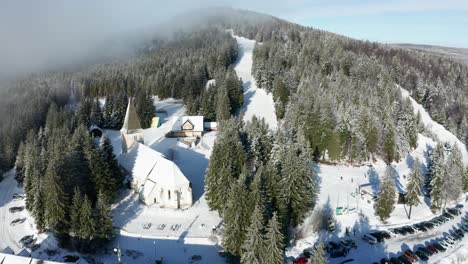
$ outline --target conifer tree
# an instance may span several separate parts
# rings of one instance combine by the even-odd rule
[[[64,190],[63,181],[58,173],[63,164],[63,159],[57,145],[53,147],[52,152],[50,155],[44,181],[45,202],[46,206],[45,215],[46,222],[48,227],[59,232],[59,233],[63,232],[66,225],[67,196]]]
[[[284,154],[281,158],[281,168],[280,172],[281,178],[280,182],[282,207],[286,210],[283,215],[286,216],[287,223],[296,226],[302,223],[308,212],[315,206],[316,190],[315,174],[311,167],[311,165],[304,149],[301,148],[294,144],[290,144],[284,147],[286,150]]]
[[[245,230],[249,225],[250,219],[250,212],[251,208],[249,208],[247,187],[246,183],[247,175],[243,173],[239,178],[232,189],[230,191],[224,216],[224,225],[225,229],[222,242],[223,248],[228,252],[235,256],[240,256],[242,252],[241,249],[246,236]]]
[[[315,264],[327,264],[328,262],[326,255],[325,248],[325,247],[321,241],[319,244],[317,244],[313,252],[312,251],[312,256],[309,262]]]
[[[265,247],[263,239],[263,213],[259,206],[255,206],[255,208],[251,216],[250,225],[247,229],[246,238],[242,246],[242,250],[241,261],[242,264],[252,264],[256,263],[258,264],[262,263],[263,257],[264,252],[265,254]]]
[[[122,187],[122,183],[124,179],[124,175],[122,174],[120,169],[115,155],[113,152],[113,147],[109,138],[105,135],[101,138],[99,151],[102,159],[105,163],[106,167],[109,171],[108,189],[112,192],[112,195],[108,196],[108,199],[112,199],[120,188]]]
[[[230,118],[231,114],[231,107],[230,105],[227,91],[223,87],[219,87],[217,92],[216,101],[216,119],[218,122],[222,121],[227,120]]]
[[[69,232],[70,236],[75,237],[79,235],[81,224],[81,214],[80,216],[83,199],[83,198],[79,189],[79,188],[75,187],[72,199],[72,202],[70,210],[70,227]]]
[[[146,92],[141,92],[136,101],[136,109],[142,128],[149,128],[151,124],[152,120],[152,119],[155,115],[155,109],[153,99],[150,93]]]
[[[468,167],[465,171],[464,177],[463,180],[463,188],[464,192],[468,192]]]
[[[35,192],[33,205],[32,214],[34,218],[36,226],[36,227],[40,233],[41,232],[45,231],[46,226],[45,219],[45,198],[43,182],[43,177],[41,176],[42,177],[37,177],[35,180],[35,185],[34,192]]]
[[[246,157],[244,147],[240,141],[238,129],[239,127],[236,119],[232,119],[222,124],[223,129],[219,135],[217,140],[213,148],[213,150],[206,174],[205,182],[206,198],[211,209],[218,210],[222,214],[226,204],[229,194],[231,188],[235,183],[241,172],[245,162]]]
[[[383,221],[389,218],[394,209],[396,194],[394,181],[390,165],[387,165],[384,177],[383,178],[378,193],[378,199],[375,208],[376,215]]]
[[[385,157],[385,161],[388,163],[390,163],[395,160],[395,138],[393,127],[388,127],[387,128],[384,141],[383,149]],[[390,122],[389,125],[390,126]]]
[[[263,256],[263,263],[280,264],[284,263],[284,257],[283,255],[284,247],[283,240],[284,242],[284,237],[281,231],[281,226],[278,220],[277,214],[278,213],[274,212],[272,217],[269,222],[266,230],[265,241],[265,248]]]
[[[91,125],[95,125],[99,127],[102,127],[104,123],[104,119],[100,104],[99,100],[95,99],[93,102],[90,113],[90,123]]]
[[[461,194],[463,190],[463,179],[465,171],[465,167],[464,167],[462,154],[460,149],[455,145],[451,147],[451,151],[447,159],[446,166],[446,174],[444,180],[444,184],[443,188],[447,194],[447,199],[453,201],[458,199]]]
[[[422,196],[422,189],[421,189],[424,183],[421,170],[421,165],[419,161],[419,159],[416,159],[413,165],[412,171],[409,175],[408,183],[407,188],[407,192],[405,197],[406,201],[406,204],[410,206],[409,211],[408,218],[410,219],[411,217],[412,206],[418,206],[420,203],[420,198],[418,197]]]
[[[109,240],[114,237],[114,230],[112,225],[112,221],[110,207],[106,197],[102,192],[98,194],[98,198],[96,206],[97,216],[96,229],[96,233],[97,237],[105,240]]]
[[[445,184],[444,185],[445,169],[445,160],[444,147],[439,143],[436,147],[434,151],[431,156],[430,175],[429,173],[430,180],[429,185],[430,183],[431,208],[432,211],[436,211],[440,210],[443,206],[446,199],[446,193],[444,188]]]
[[[79,216],[80,222],[80,226],[78,232],[78,236],[80,239],[87,240],[92,240],[95,236],[95,224],[93,216],[93,212],[91,204],[91,202],[85,193],[81,206]]]
[[[22,142],[21,142],[18,149],[17,154],[15,165],[15,171],[16,169],[15,178],[19,183],[22,183],[24,179],[25,162],[26,156],[26,147],[24,143]]]

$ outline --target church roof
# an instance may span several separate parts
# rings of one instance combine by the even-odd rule
[[[141,127],[139,119],[134,106],[131,99],[129,99],[129,100],[125,117],[123,126],[121,130],[123,133],[128,134],[136,133],[141,131]]]
[[[167,159],[160,153],[140,143],[136,143],[129,151],[127,154],[122,154],[119,158],[119,163],[131,174],[133,178],[138,180],[140,183],[144,184],[144,194],[151,192],[155,185],[159,188],[174,189],[178,189],[189,185],[189,181],[174,162]]]

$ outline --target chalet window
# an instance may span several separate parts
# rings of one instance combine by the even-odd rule
[[[185,121],[187,122],[184,122],[181,128],[181,130],[193,130],[194,128],[194,127],[193,123],[189,120]]]
[[[168,198],[170,201],[171,197],[171,193],[169,189],[168,191]]]

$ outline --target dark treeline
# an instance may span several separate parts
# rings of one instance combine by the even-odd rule
[[[16,179],[23,184],[26,197],[26,207],[33,216],[37,227],[40,232],[48,230],[55,233],[63,245],[68,247],[72,246],[81,251],[90,251],[99,243],[110,240],[114,234],[110,212],[110,203],[123,183],[123,176],[119,168],[109,139],[103,136],[98,145],[91,136],[87,127],[81,123],[80,116],[76,115],[71,111],[59,108],[53,103],[48,112],[45,125],[37,130],[30,130],[24,142],[20,144],[16,165]]]
[[[220,131],[212,153],[205,182],[207,202],[211,209],[217,210],[224,219],[222,244],[225,250],[230,253],[234,262],[239,261],[243,263],[283,263],[283,251],[290,238],[290,228],[300,225],[314,206],[317,193],[317,181],[308,149],[294,141],[292,137],[281,132],[273,135],[263,119],[259,120],[254,117],[251,121],[244,124],[237,119],[232,119],[222,122]]]

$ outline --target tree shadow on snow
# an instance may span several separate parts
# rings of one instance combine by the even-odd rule
[[[380,187],[380,179],[379,175],[375,169],[376,168],[372,167],[368,169],[369,184],[371,185],[372,191],[374,195],[377,195],[378,191]]]
[[[396,188],[399,193],[404,193],[405,191],[402,186],[400,178],[401,176],[395,168],[394,166],[390,166],[391,168],[392,177],[393,177],[395,185]]]

